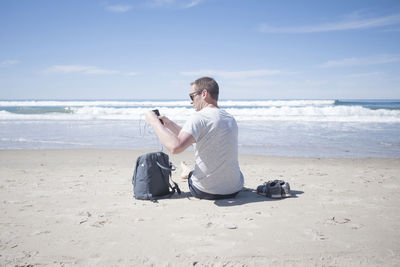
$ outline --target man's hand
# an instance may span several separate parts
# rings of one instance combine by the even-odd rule
[[[151,110],[149,110],[146,114],[146,121],[148,124],[153,126],[154,125],[158,122],[161,123],[158,119],[157,115]]]
[[[157,118],[161,119],[164,124],[168,129],[169,127],[170,126],[172,121],[167,117],[162,115]]]

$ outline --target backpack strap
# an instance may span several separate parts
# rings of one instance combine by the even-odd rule
[[[171,169],[162,165],[157,161],[156,162],[156,163],[160,168],[165,170],[170,171]]]
[[[175,171],[176,169],[176,168],[170,161],[170,166],[168,167],[166,167],[162,165],[157,161],[156,160],[156,164],[161,168],[168,171]]]
[[[171,189],[170,193],[168,195],[153,197],[154,196],[149,196],[149,200],[153,202],[157,202],[158,199],[163,199],[170,198],[176,191],[179,194],[181,194],[181,190],[180,190],[178,185],[174,182],[173,182],[175,186],[173,188],[169,183],[169,186]]]
[[[181,192],[181,191],[177,183],[172,180],[171,175],[169,176],[169,180],[171,180],[174,185],[173,188],[171,185],[169,181],[168,180],[168,184],[171,189],[170,193],[166,196],[160,198],[168,198],[172,196],[175,192],[176,191],[180,196]],[[162,169],[166,170],[170,172],[171,171],[175,171],[176,169],[176,168],[170,161],[169,164],[171,166],[167,167],[166,167],[161,164],[157,161],[156,160],[156,164]]]

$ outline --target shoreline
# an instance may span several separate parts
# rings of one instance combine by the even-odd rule
[[[30,152],[51,151],[55,152],[60,151],[86,151],[121,152],[131,152],[134,154],[141,153],[137,155],[153,152],[163,152],[167,154],[171,157],[178,157],[184,155],[188,157],[191,153],[194,159],[194,152],[189,150],[184,151],[179,155],[172,155],[168,150],[144,149],[120,148],[40,148],[34,149],[30,148],[26,149],[26,148],[17,149],[13,148],[7,149],[1,149],[0,147],[0,152],[14,152],[21,151]],[[238,157],[250,157],[252,156],[266,158],[271,158],[294,159],[311,159],[342,160],[392,160],[390,159],[396,160],[400,159],[400,155],[399,157],[337,157],[299,156],[290,156],[270,155],[254,153],[241,153],[239,152]]]
[[[69,149],[65,150],[39,150],[0,150],[0,203],[2,214],[0,221],[0,266],[39,265],[43,266],[66,265],[86,266],[137,265],[152,266],[224,265],[233,266],[287,265],[306,266],[315,265],[396,266],[400,264],[400,234],[397,230],[400,226],[400,174],[400,159],[369,158],[365,159],[331,158],[291,158],[239,154],[239,163],[245,178],[245,188],[235,199],[212,201],[195,199],[188,194],[187,181],[180,178],[180,161],[184,160],[193,165],[194,153],[190,151],[169,157],[178,169],[172,175],[173,180],[178,183],[184,193],[154,202],[133,199],[131,179],[136,158],[150,150]],[[274,200],[258,195],[254,191],[258,185],[272,179],[282,179],[290,183],[293,194],[292,198]]]

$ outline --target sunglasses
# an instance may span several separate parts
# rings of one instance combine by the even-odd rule
[[[204,89],[198,89],[200,90],[196,90],[195,92],[189,94],[189,96],[192,102],[194,100],[194,96],[201,93]]]

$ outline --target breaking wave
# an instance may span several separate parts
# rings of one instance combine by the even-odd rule
[[[384,102],[361,101],[356,102],[332,100],[265,100],[255,101],[223,100],[218,103],[239,121],[323,121],[356,122],[400,122],[400,109],[396,108],[400,101]],[[149,109],[159,109],[161,114],[176,120],[186,120],[194,110],[188,101],[0,101],[0,120],[142,120]]]

